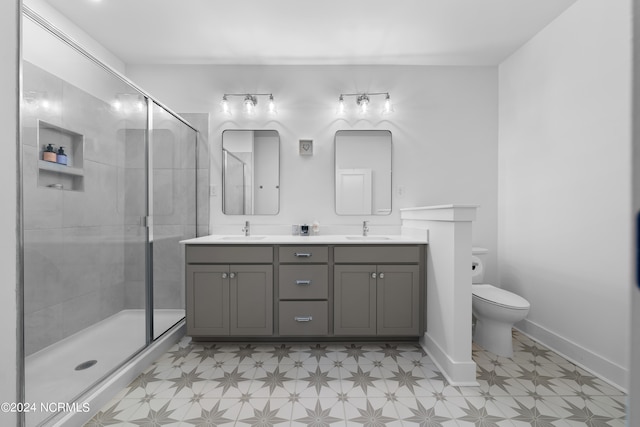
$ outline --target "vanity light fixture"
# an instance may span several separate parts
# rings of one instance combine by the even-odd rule
[[[370,97],[381,95],[385,95],[385,101],[381,113],[385,115],[394,112],[394,109],[390,99],[390,94],[387,92],[375,92],[373,93],[356,93],[340,94],[338,107],[336,113],[339,115],[344,115],[347,110],[344,103],[344,97],[349,96],[355,96],[359,113],[363,115],[367,114],[370,109]]]
[[[242,110],[247,115],[254,115],[256,112],[256,107],[258,103],[258,97],[263,96],[268,96],[269,98],[267,105],[267,109],[269,113],[275,115],[277,111],[273,95],[270,93],[245,93],[243,94],[224,94],[220,103],[222,112],[227,115],[232,116],[232,111],[229,102],[229,97],[237,96],[238,97],[243,97]]]

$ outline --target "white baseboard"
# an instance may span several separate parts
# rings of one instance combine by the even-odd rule
[[[432,338],[426,332],[420,340],[421,345],[449,383],[451,386],[479,386],[476,377],[476,363],[472,361],[459,362],[452,360]],[[471,360],[471,353],[469,357]]]
[[[515,328],[534,340],[549,348],[560,355],[578,366],[599,377],[621,391],[627,393],[628,388],[629,370],[616,363],[611,361],[600,355],[596,354],[574,342],[551,331],[527,319],[515,324]]]

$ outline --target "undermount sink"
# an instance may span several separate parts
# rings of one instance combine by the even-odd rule
[[[260,240],[265,239],[266,236],[226,236],[221,238],[221,240],[226,240],[243,241]]]
[[[361,240],[359,241],[368,240],[390,240],[390,238],[385,236],[346,236],[344,237],[348,240]]]

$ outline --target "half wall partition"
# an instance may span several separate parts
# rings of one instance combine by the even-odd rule
[[[197,161],[199,135],[191,125],[164,107],[136,86],[97,60],[25,6],[23,25],[23,91],[21,156],[24,277],[23,292],[24,392],[25,402],[73,402],[184,318],[184,298],[182,249],[178,241],[197,236],[198,207],[208,209],[207,204],[197,202],[198,177],[206,177]],[[55,412],[36,411],[25,415],[26,426],[45,425],[56,416]]]

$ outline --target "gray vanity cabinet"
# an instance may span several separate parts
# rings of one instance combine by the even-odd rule
[[[346,247],[336,247],[335,254],[334,281],[334,334],[348,336],[368,335],[387,336],[418,336],[420,332],[420,266],[421,252],[418,246],[384,247]],[[392,262],[398,264],[360,264],[364,259],[373,262]]]
[[[425,245],[408,244],[396,245],[248,245],[214,245],[186,245],[186,302],[187,334],[197,340],[210,338],[266,337],[301,340],[312,338],[332,338],[349,339],[383,337],[419,337],[424,330],[425,266]]]
[[[215,336],[264,336],[273,334],[273,281],[272,248],[243,248],[239,251],[234,248],[201,247],[187,248],[186,289],[187,334],[194,337]],[[235,264],[217,264],[216,261],[234,261],[239,261]],[[269,264],[240,264],[244,262],[269,262]]]

